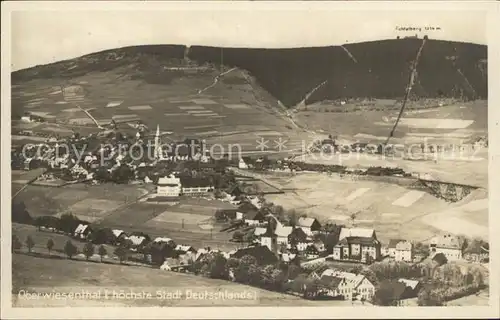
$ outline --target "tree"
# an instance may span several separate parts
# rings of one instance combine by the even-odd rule
[[[290,264],[288,268],[287,278],[291,280],[294,280],[302,271],[300,267],[300,266],[294,264]]]
[[[86,243],[83,249],[83,252],[86,258],[86,260],[90,260],[88,259],[95,253],[95,249],[94,245],[91,242],[87,242],[89,243]]]
[[[22,248],[22,244],[18,237],[16,235],[12,235],[12,251],[13,253],[18,251]]]
[[[236,281],[242,283],[252,283],[255,279],[255,274],[257,265],[255,257],[248,255],[241,257],[239,264],[234,270],[234,276]]]
[[[98,249],[98,253],[100,257],[101,262],[103,261],[103,257],[107,255],[107,251],[105,247],[102,245],[100,245]]]
[[[64,251],[67,256],[71,259],[77,254],[78,250],[76,246],[69,240],[68,240],[65,245],[64,247]]]
[[[126,246],[122,245],[121,245],[115,249],[114,253],[119,259],[120,263],[122,263],[127,260],[128,256],[129,250]]]
[[[433,292],[430,288],[423,288],[419,293],[417,299],[417,304],[420,306],[441,306],[443,305],[443,301],[441,297]]]
[[[51,239],[50,238],[47,242],[46,246],[48,250],[50,256],[51,252],[51,251],[54,246],[54,241]]]
[[[28,249],[28,252],[30,252],[30,254],[35,244],[34,241],[31,236],[28,236],[26,240],[26,245]]]
[[[223,255],[219,253],[214,253],[216,254],[211,255],[208,265],[209,265],[209,274],[210,278],[217,279],[228,279],[228,270],[226,266],[227,261]]]
[[[369,282],[370,281],[374,286],[377,286],[379,281],[374,271],[373,272],[370,268],[366,268],[366,267],[361,270],[360,270],[359,274],[365,276]]]

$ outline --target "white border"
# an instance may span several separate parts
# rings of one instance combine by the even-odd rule
[[[83,318],[100,318],[109,317],[126,319],[139,318],[215,318],[225,319],[238,318],[246,319],[253,318],[419,318],[495,318],[499,316],[499,249],[499,234],[495,227],[499,225],[499,216],[494,214],[499,212],[500,168],[498,161],[500,154],[500,134],[499,130],[500,114],[499,72],[500,64],[498,33],[500,26],[499,3],[492,1],[443,1],[423,2],[419,1],[403,2],[374,2],[370,1],[356,2],[318,2],[314,1],[300,2],[277,1],[273,2],[215,2],[211,1],[193,2],[132,2],[128,1],[116,2],[89,1],[53,2],[32,1],[28,2],[2,2],[2,68],[2,96],[1,117],[2,121],[1,158],[2,193],[1,240],[2,318],[45,318],[50,319]],[[432,308],[416,307],[412,308],[348,307],[275,307],[189,308],[85,308],[85,311],[76,313],[74,309],[48,308],[11,308],[11,257],[9,246],[11,236],[10,193],[11,195],[10,174],[10,51],[11,46],[10,13],[14,10],[26,9],[33,10],[150,10],[279,10],[285,6],[289,10],[382,10],[386,11],[415,10],[456,10],[460,11],[481,10],[488,11],[488,45],[489,89],[489,140],[490,224],[490,307],[442,307]]]

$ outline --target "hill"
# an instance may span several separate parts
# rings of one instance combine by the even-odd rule
[[[18,71],[12,74],[13,84],[36,78],[59,78],[69,79],[93,72],[103,72],[126,66],[128,76],[136,79],[141,78],[146,82],[152,84],[167,84],[181,74],[173,72],[160,72],[162,67],[185,65],[189,62],[197,65],[214,66],[224,65],[230,68],[235,67],[249,72],[263,89],[286,106],[291,107],[302,101],[311,90],[323,83],[308,99],[307,103],[351,97],[396,98],[403,96],[408,80],[410,66],[422,41],[418,39],[405,38],[327,47],[283,49],[263,49],[229,48],[194,46],[188,48],[178,45],[163,45],[131,47],[105,51],[70,60]],[[487,47],[482,45],[434,40],[429,40],[424,47],[418,69],[418,80],[413,92],[419,97],[464,97],[475,99],[487,97]],[[228,79],[222,81],[227,85],[246,83],[245,79]]]

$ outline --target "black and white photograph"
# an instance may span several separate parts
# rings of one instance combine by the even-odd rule
[[[493,201],[498,201],[498,133],[498,94],[488,89],[498,85],[498,54],[493,21],[498,18],[499,4],[492,2],[381,3],[269,2],[28,2],[2,3],[2,62],[2,305],[9,308],[7,315],[26,315],[30,318],[81,317],[94,307],[104,311],[86,316],[108,317],[108,309],[122,317],[240,318],[274,316],[286,311],[280,318],[408,317],[413,313],[425,317],[498,316],[498,250]]]

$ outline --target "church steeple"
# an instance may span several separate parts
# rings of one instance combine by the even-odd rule
[[[159,142],[160,136],[160,132],[159,125],[158,123],[155,137],[155,159],[160,159],[162,156],[162,151],[160,147],[160,140]]]

